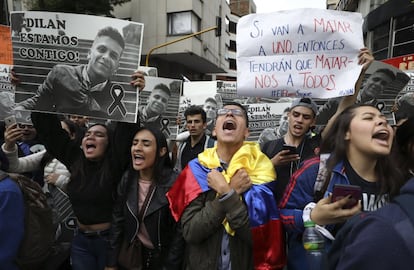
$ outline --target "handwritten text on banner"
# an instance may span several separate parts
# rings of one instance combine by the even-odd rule
[[[363,47],[362,22],[362,15],[357,13],[318,9],[296,9],[276,12],[272,13],[252,14],[242,17],[239,21],[237,27],[237,86],[238,95],[273,97],[303,97],[328,98],[353,94],[355,83],[362,68],[358,63],[358,51]]]

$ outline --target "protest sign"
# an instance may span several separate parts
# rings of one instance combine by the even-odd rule
[[[97,16],[62,13],[27,11],[29,12],[12,12],[11,17],[13,52],[15,63],[15,70],[21,82],[16,88],[15,100],[17,109],[68,114],[84,115],[94,118],[108,119],[129,122],[135,122],[137,117],[138,95],[137,90],[130,85],[131,75],[137,68],[140,60],[143,29],[142,24],[129,21]]]
[[[364,47],[362,31],[362,15],[358,13],[318,9],[296,9],[260,14],[250,14],[241,18],[237,24],[237,93],[242,96],[254,96],[278,98],[283,97],[297,97],[328,98],[354,94],[354,85],[362,68],[358,63],[358,50]]]
[[[184,111],[190,106],[195,105],[202,107],[206,111],[207,123],[207,127],[205,132],[207,135],[211,135],[214,128],[216,118],[217,114],[217,109],[222,108],[222,103],[220,95],[217,94],[217,91],[219,83],[218,81],[197,81],[195,82],[184,82],[183,91],[183,95],[180,102],[180,118],[183,119],[181,125],[181,129],[185,128],[185,123],[183,115]]]
[[[148,127],[152,127],[161,130],[167,139],[175,139],[178,132],[178,127],[176,123],[177,119],[180,99],[180,95],[182,90],[182,81],[173,79],[150,76],[145,77],[146,82],[145,87],[140,93],[139,108],[139,116],[140,124]]]
[[[0,25],[0,119],[4,119],[4,118],[13,114],[14,98],[14,87],[11,83],[11,78],[10,76],[13,63],[12,45],[11,40],[10,27],[8,26]]]

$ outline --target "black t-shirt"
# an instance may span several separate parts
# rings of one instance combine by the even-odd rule
[[[351,166],[347,159],[344,163],[345,168],[345,172],[348,177],[350,184],[360,186],[362,190],[362,211],[372,211],[376,210],[381,207],[386,203],[388,199],[388,195],[384,194],[380,195],[380,186],[378,182],[370,182],[366,180],[359,176]]]
[[[313,157],[318,154],[318,149],[320,141],[320,135],[317,135],[313,137],[306,136],[299,146],[297,148],[297,152],[300,156],[300,160],[295,162],[291,162],[288,164],[279,166],[275,166],[277,181],[275,193],[276,197],[276,201],[279,203],[283,196],[284,191],[286,187],[289,182],[290,178],[295,171],[300,168],[301,163],[305,160]],[[278,153],[282,150],[283,145],[286,144],[283,137],[276,140],[270,141],[264,144],[262,151],[267,156],[271,159]]]
[[[198,154],[204,151],[204,147],[206,138],[206,135],[203,135],[203,136],[197,144],[193,147],[191,145],[191,137],[189,137],[186,141],[186,145],[185,145],[181,155],[181,167],[184,168],[188,163],[190,161],[198,156]]]

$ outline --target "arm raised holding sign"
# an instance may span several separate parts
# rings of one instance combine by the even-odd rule
[[[374,60],[371,52],[368,48],[364,47],[364,48],[360,49],[358,57],[358,64],[363,65],[360,75],[355,85],[355,90],[353,95],[342,97],[337,108],[335,113],[328,121],[324,129],[321,133],[322,139],[326,134],[329,129],[330,129],[332,124],[339,114],[343,111],[348,107],[357,102],[357,98],[359,94],[364,77],[366,71]]]

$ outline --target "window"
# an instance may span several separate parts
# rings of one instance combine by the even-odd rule
[[[236,32],[237,24],[234,22],[230,21],[229,24],[229,32],[235,34],[236,34]]]
[[[413,53],[414,41],[414,19],[411,12],[410,14],[405,14],[401,16],[394,19],[395,25],[394,37],[393,52],[392,56],[394,57]]]
[[[375,58],[379,60],[387,58],[388,54],[389,43],[390,21],[388,21],[376,28],[373,32],[373,54]]]
[[[168,34],[171,35],[182,35],[191,34],[200,31],[200,20],[195,14],[190,11],[188,11],[184,12],[172,13],[168,14]]]
[[[236,59],[229,59],[229,68],[232,70],[237,70]]]
[[[232,40],[230,40],[230,44],[229,49],[231,51],[236,52],[236,41]]]

